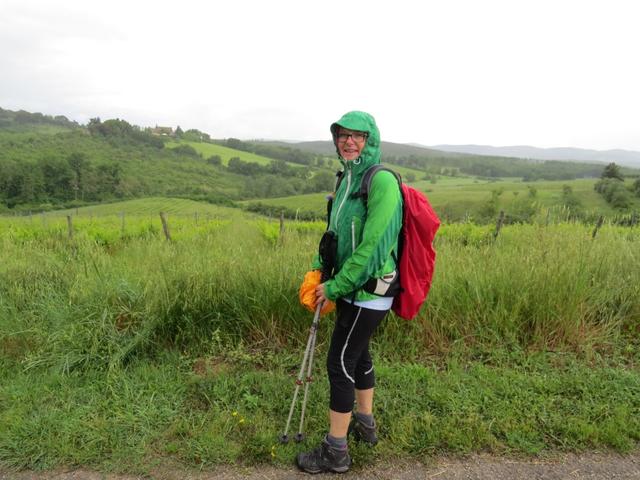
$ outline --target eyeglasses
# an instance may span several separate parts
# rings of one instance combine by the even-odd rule
[[[354,142],[359,143],[364,141],[368,136],[369,135],[365,132],[354,132],[350,133],[339,133],[337,136],[338,141],[343,143],[347,141],[350,136]]]

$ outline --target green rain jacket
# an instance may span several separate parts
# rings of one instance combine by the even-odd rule
[[[352,161],[346,161],[340,157],[344,173],[338,189],[335,193],[330,218],[329,228],[337,235],[338,242],[335,277],[325,283],[325,296],[332,301],[343,297],[349,300],[364,301],[380,297],[366,292],[360,288],[371,278],[379,278],[394,271],[396,267],[393,256],[397,257],[397,242],[402,223],[402,199],[398,183],[392,173],[385,171],[378,172],[373,178],[366,206],[363,199],[351,197],[360,190],[362,176],[369,167],[380,162],[380,134],[373,117],[365,112],[353,111],[346,114],[330,127],[335,145],[337,141],[337,131],[340,126],[348,129],[367,132],[368,138],[359,158]],[[314,260],[312,268],[317,269],[322,268],[318,255]]]

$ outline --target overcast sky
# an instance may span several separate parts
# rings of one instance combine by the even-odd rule
[[[348,1],[259,0],[191,1],[0,0],[0,107],[65,115],[84,124],[90,117],[121,118],[141,126],[166,125],[200,129],[219,139],[225,137],[301,140],[329,139],[328,125],[348,110],[365,110],[376,116],[383,140],[431,145],[442,144],[534,145],[540,147],[624,148],[640,151],[640,2],[629,0],[530,0]]]

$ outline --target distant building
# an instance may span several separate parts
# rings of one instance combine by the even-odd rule
[[[155,135],[164,136],[168,136],[173,137],[176,135],[171,127],[162,127],[156,126],[155,128],[151,129],[151,133]]]

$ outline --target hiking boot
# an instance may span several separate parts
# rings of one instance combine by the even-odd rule
[[[296,462],[299,468],[305,472],[314,474],[329,471],[339,473],[343,473],[349,470],[351,464],[351,460],[347,449],[338,449],[330,446],[326,439],[323,439],[320,446],[309,452],[297,454]]]
[[[368,425],[358,420],[356,416],[354,415],[349,426],[348,433],[352,433],[355,440],[362,441],[367,443],[371,446],[375,446],[378,442],[378,438],[376,432],[376,424],[374,419],[372,426]]]

